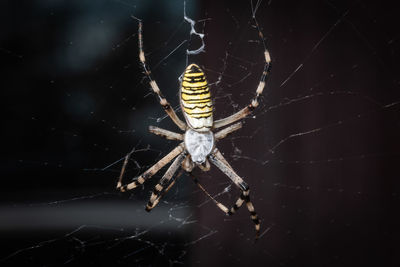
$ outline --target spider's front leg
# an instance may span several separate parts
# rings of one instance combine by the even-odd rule
[[[265,50],[264,53],[265,61],[264,70],[262,74],[261,79],[256,90],[256,95],[249,105],[232,115],[223,119],[222,119],[215,121],[213,126],[215,129],[218,128],[223,127],[246,117],[253,112],[253,111],[259,104],[258,100],[264,89],[266,83],[266,79],[268,76],[270,72],[271,68],[271,59],[268,50]]]
[[[156,93],[159,99],[159,101],[162,106],[167,114],[172,120],[181,130],[185,131],[187,127],[185,123],[181,120],[179,118],[176,114],[174,110],[166,99],[161,92],[156,82],[151,76],[151,72],[146,63],[145,52],[144,54],[143,46],[143,42],[142,29],[143,25],[141,20],[134,17],[134,18],[138,20],[139,25],[138,30],[138,38],[139,54],[139,58],[142,64],[145,73],[149,80],[149,83],[154,93]]]
[[[177,156],[184,151],[184,145],[185,144],[181,143],[174,149],[141,175],[134,181],[128,184],[122,186],[122,180],[125,170],[127,164],[129,159],[130,154],[127,155],[117,184],[117,189],[123,192],[136,188],[138,185],[143,184],[146,180],[150,178],[155,174],[162,168]]]

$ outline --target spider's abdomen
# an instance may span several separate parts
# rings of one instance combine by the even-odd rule
[[[213,108],[210,91],[203,71],[195,64],[191,64],[186,69],[183,75],[180,93],[181,105],[186,121],[191,128],[197,131],[207,131],[213,126]]]

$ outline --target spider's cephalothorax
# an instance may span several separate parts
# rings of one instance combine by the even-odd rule
[[[191,64],[186,69],[183,75],[180,91],[180,97],[182,110],[188,126],[196,131],[209,131],[213,124],[213,107],[209,87],[204,72],[195,64]]]
[[[206,161],[206,157],[211,153],[214,146],[214,134],[210,131],[204,132],[200,132],[190,129],[188,129],[185,133],[184,137],[184,141],[185,147],[191,157],[192,161],[198,164],[202,164]]]
[[[265,80],[270,71],[271,58],[268,51],[264,50],[264,70],[257,88],[255,96],[247,106],[228,117],[213,121],[213,107],[208,84],[203,71],[195,64],[188,65],[183,74],[180,92],[180,101],[182,110],[186,123],[179,118],[160,90],[155,80],[151,78],[150,70],[147,66],[143,48],[142,23],[139,19],[138,37],[139,41],[139,57],[146,75],[149,79],[152,90],[158,97],[160,103],[168,115],[184,134],[178,133],[152,126],[149,127],[150,132],[170,140],[176,140],[182,142],[155,164],[128,184],[122,186],[122,181],[129,158],[132,152],[127,154],[118,180],[117,187],[122,192],[136,188],[154,175],[162,168],[172,161],[168,169],[155,187],[146,208],[147,212],[151,210],[159,203],[162,196],[170,190],[184,170],[194,178],[193,180],[197,185],[226,215],[233,215],[244,203],[250,213],[250,217],[254,224],[258,238],[260,231],[260,221],[250,198],[249,186],[235,171],[215,145],[216,142],[242,127],[242,123],[238,121],[248,116],[259,104],[259,98],[263,91],[265,84]],[[210,170],[210,162],[223,172],[237,187],[242,192],[232,207],[228,208],[213,197],[206,190],[192,174],[192,169],[197,166],[204,171]],[[259,35],[265,48],[263,35],[259,30]],[[175,177],[174,174],[181,169]],[[257,20],[255,22],[258,29]]]

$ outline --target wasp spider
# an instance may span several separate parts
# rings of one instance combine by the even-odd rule
[[[215,145],[218,141],[242,127],[242,123],[238,121],[249,115],[259,104],[258,100],[263,91],[266,78],[270,71],[271,63],[269,52],[265,49],[264,55],[266,64],[254,97],[248,106],[228,117],[213,121],[213,106],[209,87],[204,73],[197,64],[189,64],[184,72],[180,88],[180,103],[186,123],[179,118],[169,103],[162,94],[155,80],[151,78],[150,71],[146,63],[143,47],[142,23],[139,19],[138,38],[139,58],[151,87],[165,111],[172,120],[184,133],[178,133],[152,126],[148,127],[150,132],[170,140],[182,141],[179,145],[150,168],[130,183],[122,185],[122,180],[131,153],[126,155],[116,188],[123,192],[136,188],[154,175],[162,168],[173,160],[171,165],[155,187],[146,206],[147,211],[152,210],[159,202],[161,198],[174,184],[183,171],[190,173],[196,166],[205,171],[210,170],[210,162],[212,163],[230,178],[233,183],[241,190],[241,194],[233,206],[229,209],[210,195],[195,177],[191,176],[197,185],[226,215],[233,215],[245,202],[255,226],[256,238],[260,235],[260,220],[250,199],[248,184],[236,173]],[[259,31],[260,38],[263,42],[263,34]],[[226,127],[220,131],[216,129]],[[172,177],[179,170],[175,178]]]

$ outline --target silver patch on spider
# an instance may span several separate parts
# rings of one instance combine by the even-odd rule
[[[205,162],[206,158],[211,152],[213,148],[214,144],[214,136],[211,131],[203,132],[198,132],[194,130],[190,129],[185,132],[184,142],[186,149],[190,154],[192,159],[194,163],[200,164]]]

